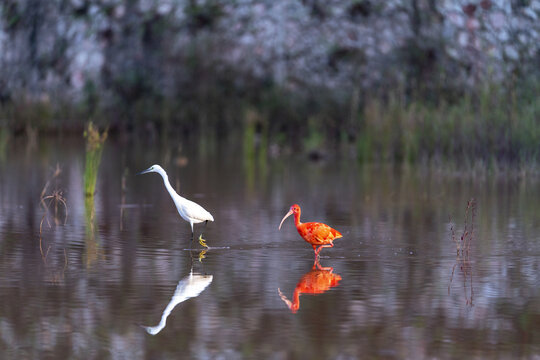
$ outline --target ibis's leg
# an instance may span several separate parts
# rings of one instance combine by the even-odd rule
[[[319,259],[317,255],[315,255],[313,266],[312,265],[312,270],[314,270],[320,266],[319,263]]]
[[[317,269],[319,270],[332,272],[333,271],[333,267],[325,267],[321,266],[320,262],[318,257],[316,257],[313,266],[313,270]]]
[[[313,245],[313,249],[315,254],[315,261],[317,262],[319,258],[319,256],[320,248],[317,249],[316,245]]]
[[[208,248],[208,247],[205,241],[202,236],[203,236],[204,229],[205,229],[208,222],[209,221],[205,221],[205,225],[203,229],[203,233],[202,231],[201,234],[199,238],[199,243],[203,246],[207,248]]]
[[[319,247],[316,251],[317,257],[322,249],[323,248],[333,247],[334,246],[333,243],[328,243],[330,244],[326,244],[319,246]]]

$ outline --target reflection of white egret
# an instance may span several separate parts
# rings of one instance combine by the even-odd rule
[[[213,281],[213,275],[194,274],[192,270],[189,275],[179,281],[174,294],[171,299],[171,300],[163,312],[160,322],[158,325],[151,327],[142,326],[150,335],[155,335],[161,331],[166,325],[166,320],[169,315],[176,305],[190,298],[196,297]]]
[[[181,196],[173,189],[168,179],[167,173],[165,171],[160,165],[154,165],[149,168],[139,173],[139,174],[143,174],[151,172],[156,172],[162,176],[165,186],[176,206],[177,210],[182,218],[190,223],[192,232],[192,239],[193,237],[193,224],[205,222],[205,224],[209,221],[214,221],[213,216],[200,205]],[[201,234],[199,241],[201,245],[207,247],[206,243]]]

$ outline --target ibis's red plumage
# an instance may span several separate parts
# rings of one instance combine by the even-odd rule
[[[318,255],[322,248],[327,247],[333,247],[333,240],[342,237],[342,234],[338,231],[323,223],[315,222],[301,223],[300,220],[301,210],[299,205],[295,204],[291,206],[291,207],[288,213],[284,216],[279,227],[280,229],[284,220],[289,216],[294,214],[296,228],[300,235],[304,240],[312,245],[316,255]]]
[[[285,295],[278,288],[278,292],[281,298],[293,313],[297,312],[300,306],[300,294],[321,294],[334,287],[339,285],[339,281],[342,279],[340,275],[333,273],[333,267],[321,267],[317,257],[313,265],[312,270],[302,276],[295,289],[293,294],[292,301],[287,299]]]

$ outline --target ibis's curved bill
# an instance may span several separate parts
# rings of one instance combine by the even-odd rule
[[[317,257],[322,248],[329,247],[333,247],[333,240],[343,237],[341,233],[325,224],[317,222],[302,223],[300,220],[301,210],[299,205],[294,204],[283,218],[279,226],[280,229],[285,219],[291,215],[294,215],[295,225],[300,236],[307,242],[312,245],[314,251]]]
[[[278,229],[280,230],[282,226],[282,225],[286,218],[287,218],[294,213],[292,212],[294,211],[290,210],[289,211],[282,219]]]

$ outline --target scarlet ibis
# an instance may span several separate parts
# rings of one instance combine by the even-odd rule
[[[295,204],[291,206],[289,211],[283,218],[279,226],[279,230],[286,218],[294,213],[295,225],[300,236],[307,242],[311,244],[316,256],[318,256],[323,247],[334,247],[333,240],[343,237],[341,233],[325,224],[317,222],[300,223],[301,210],[299,205]]]
[[[317,257],[313,265],[312,270],[302,276],[295,288],[292,299],[292,301],[288,299],[278,287],[278,293],[280,297],[285,303],[292,313],[296,313],[300,306],[300,294],[322,294],[331,288],[339,285],[339,281],[342,279],[340,275],[333,273],[333,267],[321,267]]]
[[[193,224],[205,222],[205,226],[210,221],[214,221],[213,216],[200,205],[181,196],[173,189],[168,179],[168,176],[165,170],[159,165],[154,165],[149,168],[137,174],[143,174],[153,172],[160,174],[163,179],[164,184],[172,199],[176,207],[178,212],[183,219],[190,223],[192,232],[192,240],[194,231]],[[202,232],[198,240],[202,246],[207,247],[205,240],[202,237]]]

